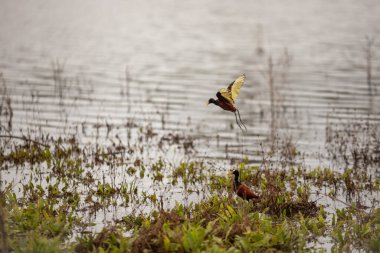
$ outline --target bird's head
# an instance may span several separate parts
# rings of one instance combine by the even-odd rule
[[[215,99],[214,98],[210,98],[208,101],[207,105],[212,104],[210,103],[216,104],[217,103]]]
[[[236,169],[235,168],[232,172],[232,174],[236,175],[235,176],[235,177],[239,177],[239,171]]]
[[[232,169],[234,170],[230,170],[228,173],[229,177],[230,176],[234,175],[236,179],[237,178],[239,177],[239,171],[236,169]]]

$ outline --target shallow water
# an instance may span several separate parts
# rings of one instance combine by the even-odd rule
[[[108,134],[126,139],[125,123],[130,122],[140,125],[151,124],[154,131],[162,134],[176,131],[194,138],[198,157],[216,159],[247,157],[254,162],[260,160],[260,142],[270,146],[274,134],[280,140],[288,139],[305,155],[308,164],[313,165],[325,162],[325,134],[326,125],[365,121],[378,126],[380,119],[380,71],[379,42],[375,40],[372,46],[372,90],[368,89],[366,66],[366,37],[375,38],[379,35],[380,5],[377,1],[281,1],[207,1],[180,2],[169,0],[155,2],[145,1],[116,1],[111,4],[100,1],[67,1],[56,3],[45,1],[26,1],[22,3],[6,0],[0,3],[0,72],[3,78],[2,91],[6,85],[13,111],[12,130],[15,134],[19,129],[54,134],[75,133],[91,143],[96,135],[96,125],[113,127]],[[248,76],[237,103],[248,130],[244,135],[236,126],[234,116],[211,105],[206,108],[205,103],[218,89],[227,85],[242,72]],[[274,107],[277,112],[272,123],[268,78],[274,76]],[[268,69],[269,56],[274,63],[272,75]],[[8,119],[2,115],[2,126]]]

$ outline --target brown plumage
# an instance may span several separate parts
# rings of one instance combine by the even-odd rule
[[[235,170],[231,173],[234,174],[233,186],[234,190],[238,196],[248,201],[252,199],[259,199],[259,195],[252,190],[247,186],[242,184],[241,183],[239,180],[239,171],[237,170]]]

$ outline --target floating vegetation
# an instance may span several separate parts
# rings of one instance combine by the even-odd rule
[[[129,159],[128,146],[116,145],[91,147],[80,143],[75,137],[57,139],[45,136],[35,140],[24,137],[9,136],[1,141],[0,164],[3,172],[12,171],[16,176],[6,178],[6,173],[1,174],[0,218],[1,222],[1,252],[155,252],[199,252],[203,251],[222,252],[281,251],[318,250],[349,251],[356,249],[371,251],[380,251],[380,237],[379,180],[364,169],[350,169],[340,172],[327,168],[306,169],[300,166],[274,169],[264,158],[262,166],[251,166],[243,163],[233,166],[239,170],[242,181],[257,192],[261,198],[254,201],[245,201],[232,194],[232,178],[211,165],[201,161],[183,161],[178,164],[171,164],[162,159],[146,163],[141,158]],[[171,135],[160,139],[181,145],[184,139]],[[105,213],[113,213],[111,219],[98,219]]]

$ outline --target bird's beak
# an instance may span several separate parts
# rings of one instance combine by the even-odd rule
[[[210,104],[207,100],[206,105],[207,106]]]

